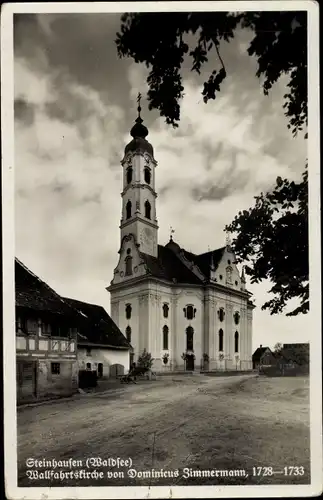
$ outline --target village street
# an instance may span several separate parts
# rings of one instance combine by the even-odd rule
[[[70,458],[85,461],[88,457],[132,459],[132,468],[141,471],[149,469],[182,469],[186,467],[196,469],[246,469],[249,475],[244,478],[211,478],[201,480],[206,484],[303,484],[309,483],[309,400],[308,389],[309,379],[305,377],[281,378],[264,378],[253,375],[240,375],[228,377],[182,376],[177,375],[161,378],[156,381],[140,381],[137,385],[117,386],[106,393],[82,396],[49,404],[19,409],[17,413],[18,427],[18,470],[19,486],[59,485],[53,481],[32,481],[26,477],[26,462],[27,458],[66,460]],[[114,485],[179,484],[184,485],[202,483],[195,478],[189,479],[129,479],[125,474],[125,479],[85,480],[65,480],[65,485]],[[304,467],[304,474],[295,476],[278,474],[270,476],[253,476],[252,467],[272,467],[278,471],[291,465]]]

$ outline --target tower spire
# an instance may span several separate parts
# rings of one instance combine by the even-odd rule
[[[143,124],[143,120],[141,117],[141,109],[142,111],[141,104],[142,94],[139,92],[137,97],[137,101],[138,105],[137,107],[138,115],[135,121],[135,125],[131,129],[130,133],[133,138],[140,138],[145,139],[148,134],[148,129]]]

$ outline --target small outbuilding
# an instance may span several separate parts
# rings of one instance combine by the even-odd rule
[[[115,378],[128,372],[130,364],[130,357],[132,349],[130,342],[129,342],[102,306],[88,303],[68,298],[63,298],[67,303],[82,315],[83,320],[78,332],[77,339],[77,356],[79,372],[89,371],[95,372],[98,379]]]
[[[255,370],[259,369],[260,361],[262,357],[266,354],[269,356],[273,353],[272,352],[269,347],[263,347],[261,344],[254,352],[252,356],[252,361],[253,369]]]

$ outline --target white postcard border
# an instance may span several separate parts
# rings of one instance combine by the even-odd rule
[[[321,278],[320,215],[319,95],[319,19],[318,4],[313,1],[284,1],[162,2],[60,3],[7,3],[2,6],[1,28],[2,150],[3,277],[4,404],[5,483],[7,499],[48,499],[165,498],[215,498],[239,498],[301,496],[313,496],[321,493],[323,484],[322,461],[322,390],[321,367]],[[317,334],[310,343],[311,459],[311,471],[312,481],[310,485],[285,486],[150,486],[136,487],[128,486],[108,487],[102,486],[94,487],[17,487],[17,436],[15,347],[14,246],[14,121],[13,112],[14,90],[13,67],[13,13],[75,13],[147,11],[186,11],[188,10],[202,11],[209,10],[231,11],[280,10],[306,10],[308,14],[308,73],[309,85],[308,114],[309,212],[310,216],[309,229],[310,290],[311,304],[309,320]]]

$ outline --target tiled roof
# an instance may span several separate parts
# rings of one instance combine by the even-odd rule
[[[192,259],[203,273],[209,278],[210,274],[211,266],[214,265],[214,269],[217,269],[223,255],[225,247],[223,247],[218,249],[201,254],[198,255],[190,254]]]
[[[283,345],[283,349],[298,349],[296,350],[302,349],[306,351],[309,351],[309,343],[284,343]]]
[[[158,258],[145,254],[141,254],[150,273],[155,277],[179,283],[196,284],[201,284],[201,280],[187,267],[181,261],[173,251],[165,246],[158,245]]]
[[[54,290],[32,272],[21,262],[16,257],[15,262],[15,298],[16,306],[19,307],[36,311],[40,311],[57,315],[73,317],[77,317],[78,315]]]
[[[78,338],[78,342],[84,344],[97,344],[108,347],[129,349],[130,345],[122,333],[109,315],[102,306],[87,303],[73,299],[67,298],[63,298],[70,306],[74,308],[83,316],[83,320],[79,328],[80,334]]]
[[[15,261],[15,274],[16,306],[26,309],[68,317],[74,320],[80,334],[79,341],[85,343],[90,343],[104,345],[107,347],[128,349],[130,346],[126,339],[117,326],[110,317],[103,307],[71,299],[64,298],[60,296],[49,286],[32,272],[16,258]]]
[[[173,240],[165,246],[158,245],[158,258],[146,254],[140,253],[150,273],[155,277],[182,284],[203,284],[210,276],[210,270],[212,262],[212,255],[215,268],[217,267],[223,255],[224,247],[213,251],[198,255],[189,252],[179,247]],[[181,259],[181,255],[190,263],[196,265],[201,272],[201,274],[194,273],[190,266],[183,263]]]

